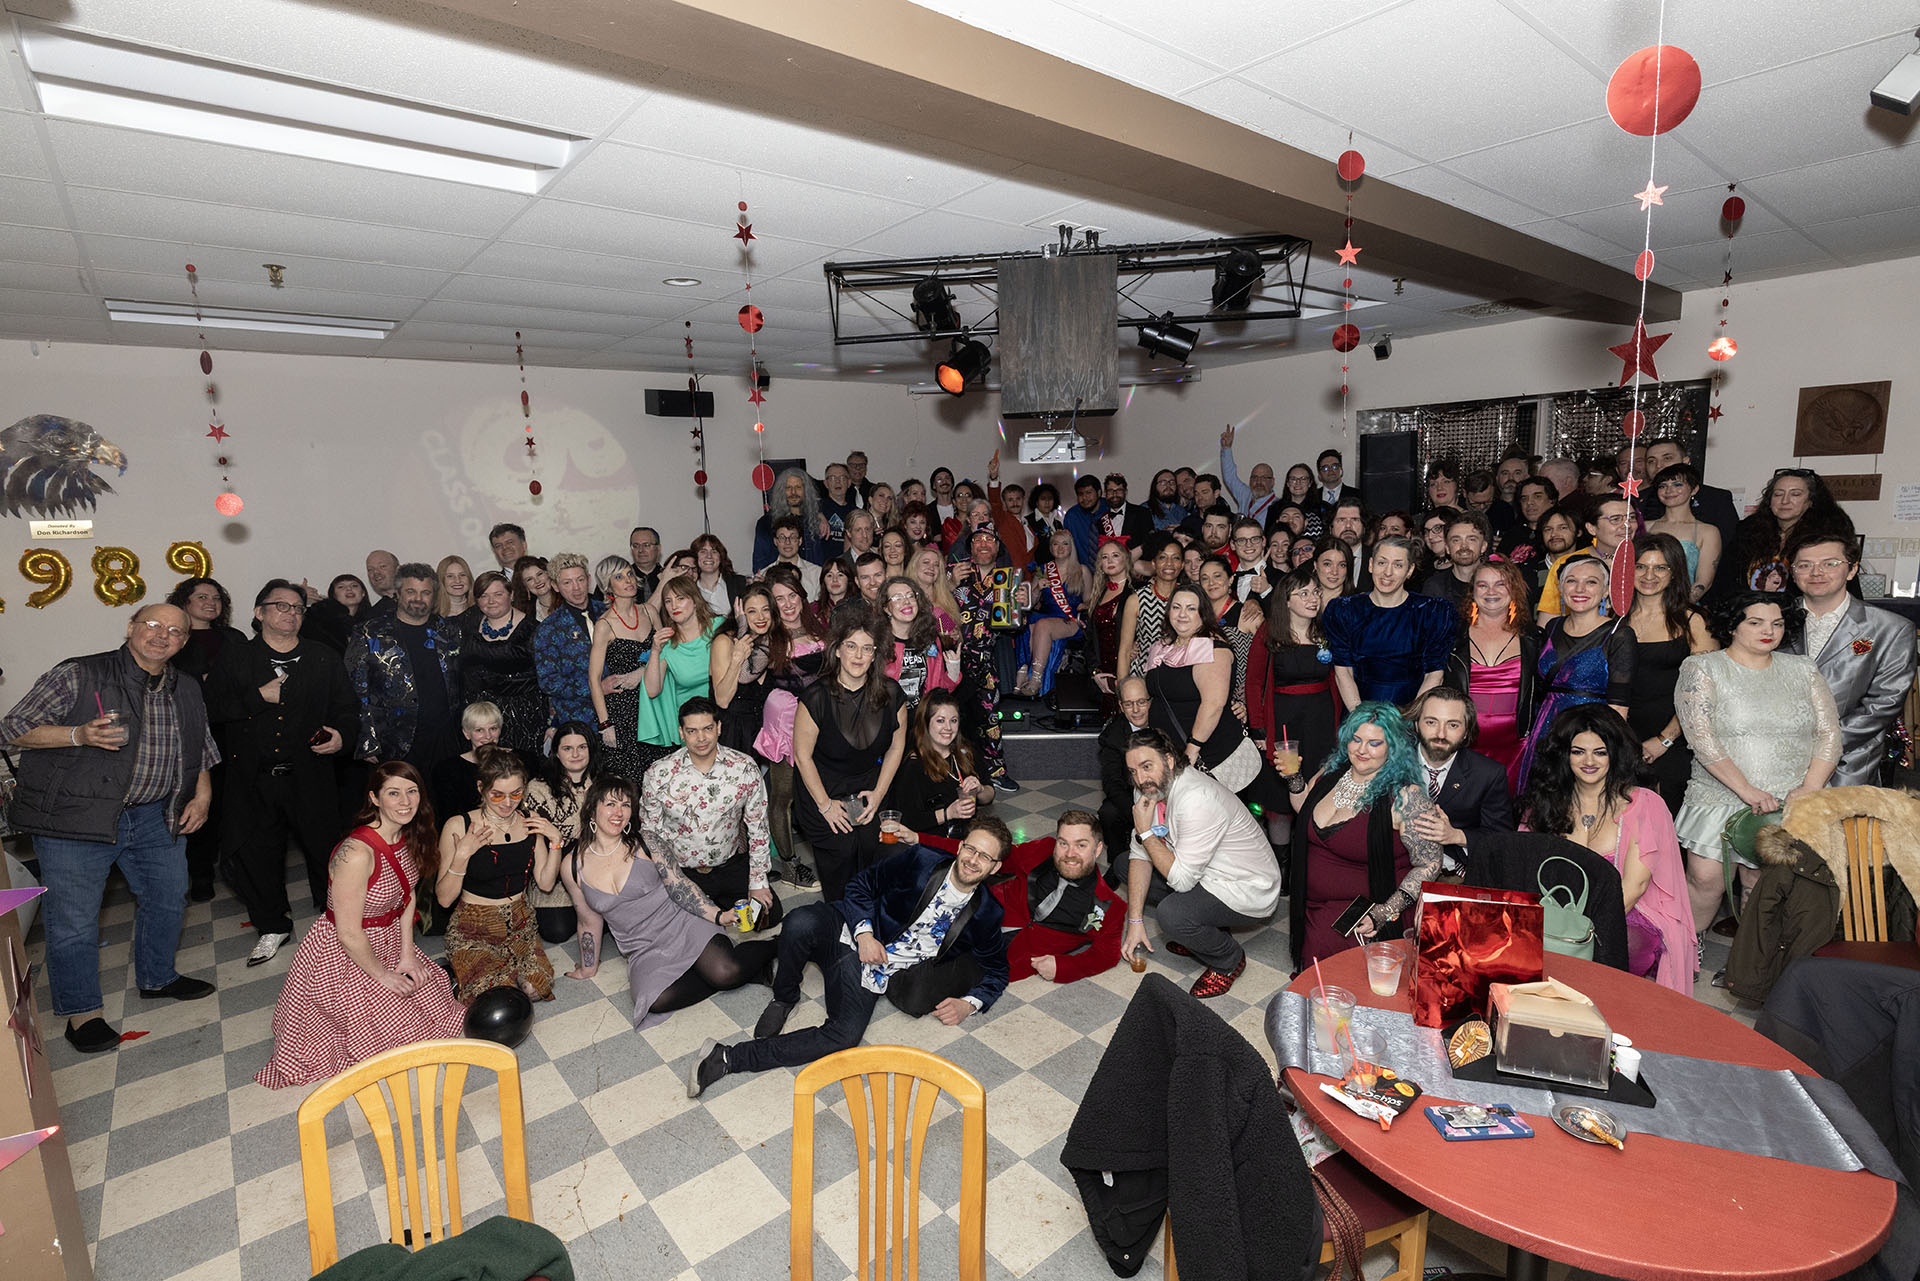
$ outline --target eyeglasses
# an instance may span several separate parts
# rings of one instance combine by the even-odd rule
[[[1265,539],[1262,535],[1256,534],[1236,536],[1233,541],[1240,544],[1246,544],[1252,546],[1259,546],[1264,545]]]
[[[1847,566],[1848,562],[1842,558],[1830,558],[1817,561],[1798,560],[1792,564],[1791,568],[1794,573],[1810,573],[1815,571],[1836,572],[1841,570]]]
[[[1001,856],[988,854],[976,844],[964,841],[959,844],[957,852],[961,855],[969,855],[976,859],[990,863],[997,864],[1002,861]]]
[[[524,789],[508,792],[490,791],[489,800],[499,802],[511,800],[516,802],[522,799],[525,795]]]
[[[187,631],[178,627],[167,625],[155,620],[141,620],[140,626],[145,627],[149,636],[155,636],[163,633],[170,639],[178,639],[187,636]]]
[[[269,601],[264,603],[263,607],[277,611],[302,615],[306,612],[306,606],[301,603],[294,603],[279,601]]]
[[[1813,470],[1805,468],[1779,468],[1773,474],[1776,479],[1783,476],[1793,477],[1810,480],[1818,474]]]
[[[1318,463],[1318,470],[1321,472],[1336,471],[1341,469],[1342,465],[1340,462]]]

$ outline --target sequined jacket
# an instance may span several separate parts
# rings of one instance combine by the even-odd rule
[[[395,634],[396,615],[388,614],[372,617],[351,636],[344,661],[361,705],[362,727],[357,756],[377,762],[404,758],[411,748],[418,723],[419,700],[410,656]],[[463,707],[460,658],[462,629],[458,622],[435,615],[429,619],[430,644],[438,656],[449,707]]]
[[[551,709],[550,726],[557,727],[571,720],[593,725],[599,719],[592,703],[588,675],[592,643],[591,627],[582,628],[571,609],[558,605],[536,629],[533,642],[535,667],[541,691],[547,696]],[[589,621],[597,620],[607,607],[604,601],[589,599],[587,607]]]

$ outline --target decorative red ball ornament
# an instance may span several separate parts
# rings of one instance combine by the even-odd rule
[[[758,332],[764,325],[764,316],[760,308],[751,304],[741,306],[738,312],[738,322],[744,331],[750,334]]]
[[[1332,345],[1335,350],[1342,352],[1350,352],[1359,345],[1361,334],[1358,327],[1350,323],[1341,325],[1333,332]]]
[[[1349,150],[1339,156],[1336,166],[1337,172],[1342,180],[1349,182],[1357,181],[1365,173],[1365,160],[1359,151]]]
[[[237,494],[230,492],[224,492],[217,497],[214,504],[218,513],[224,516],[230,517],[237,516],[243,509],[244,505],[243,501]]]
[[[1737,223],[1743,219],[1746,207],[1743,199],[1735,196],[1727,199],[1723,204],[1721,214],[1723,220],[1730,223]]]
[[[756,490],[764,493],[770,491],[775,479],[775,475],[772,468],[768,464],[759,463],[752,469],[751,476],[752,483]]]
[[[1707,350],[1709,357],[1717,362],[1723,362],[1732,358],[1737,354],[1738,348],[1737,342],[1730,337],[1722,335],[1712,341]]]
[[[1609,602],[1615,615],[1619,617],[1626,617],[1631,611],[1634,602],[1636,558],[1632,538],[1626,538],[1617,546],[1610,565]]]
[[[693,475],[693,479],[696,486],[704,486],[707,482],[707,472],[703,469],[696,469]]]
[[[756,421],[754,424],[754,430],[757,434],[764,433],[765,429],[763,422]]]
[[[536,497],[540,496],[543,488],[541,482],[537,480],[531,480],[528,487],[530,495]]]
[[[1632,135],[1649,136],[1666,132],[1680,125],[1690,114],[1698,100],[1703,82],[1699,65],[1691,55],[1674,45],[1650,46],[1626,57],[1611,75],[1606,92],[1607,111],[1616,125]]]
[[[212,370],[213,364],[212,358],[209,351],[203,350],[200,354],[199,363],[204,375],[210,375]]]
[[[1622,427],[1624,435],[1631,439],[1639,438],[1645,431],[1645,417],[1643,412],[1636,409],[1628,412],[1623,419]]]
[[[1634,266],[1634,274],[1637,280],[1645,281],[1650,275],[1655,266],[1655,256],[1652,251],[1648,250],[1637,256]]]

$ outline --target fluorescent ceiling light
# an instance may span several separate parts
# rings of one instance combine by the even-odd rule
[[[46,113],[84,121],[532,194],[539,192],[570,159],[579,137],[126,43],[21,20],[19,46]]]
[[[109,319],[121,322],[355,338],[376,341],[384,339],[395,327],[396,321],[235,308],[207,307],[196,309],[189,304],[106,299]]]

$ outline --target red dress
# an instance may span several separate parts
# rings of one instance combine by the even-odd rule
[[[432,976],[409,997],[387,989],[357,966],[342,947],[329,910],[309,930],[295,954],[274,1013],[274,1055],[254,1079],[270,1090],[322,1081],[385,1050],[429,1039],[459,1037],[464,1034],[464,1009],[455,1001],[450,984]],[[362,919],[365,935],[378,962],[391,969],[399,960],[403,914],[409,909],[418,871],[403,844],[388,844],[370,827],[360,827],[349,834],[374,850],[376,867],[368,885]]]
[[[1116,693],[1103,695],[1103,715],[1109,717],[1118,713],[1116,669],[1120,618],[1128,593],[1122,591],[1114,594],[1107,601],[1095,605],[1091,612],[1097,650],[1096,670],[1116,679]]]
[[[1311,820],[1311,814],[1302,814],[1296,821],[1307,822],[1306,887],[1294,886],[1294,892],[1306,894],[1302,964],[1310,966],[1313,961],[1359,945],[1360,940],[1336,932],[1332,927],[1354,898],[1369,894],[1367,839],[1370,813],[1365,811],[1325,830]],[[1410,857],[1397,831],[1393,835],[1393,883],[1397,886],[1411,869]]]

